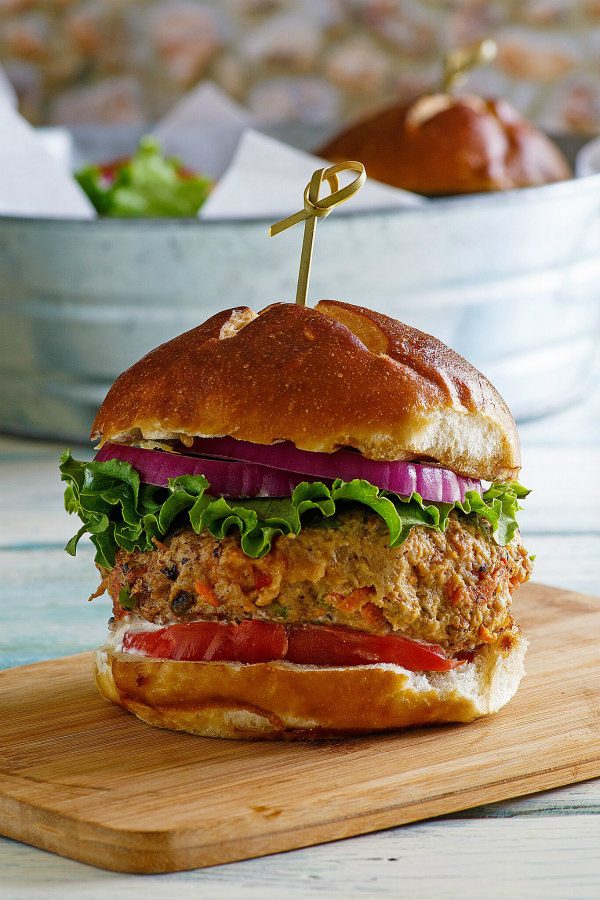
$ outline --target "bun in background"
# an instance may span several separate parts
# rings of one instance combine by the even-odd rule
[[[436,94],[424,96],[409,105],[396,105],[350,127],[317,151],[318,155],[333,162],[356,158],[364,164],[370,178],[423,195],[440,196],[505,190],[546,184],[570,178],[572,173],[566,160],[554,143],[537,127],[525,119],[505,100],[486,100],[472,95],[456,96]]]

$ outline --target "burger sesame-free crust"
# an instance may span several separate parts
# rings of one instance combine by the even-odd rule
[[[414,192],[432,196],[504,190],[544,184],[571,178],[571,172],[565,159],[553,142],[538,128],[526,120],[505,100],[487,100],[474,96],[454,96],[438,94],[425,96],[408,105],[395,105],[351,126],[318,151],[319,155],[334,162],[350,159],[361,159],[371,178]]]
[[[498,710],[513,697],[524,674],[524,658],[528,642],[516,635],[509,649],[501,649],[496,645],[484,647],[473,661],[447,673],[414,673],[397,666],[379,665],[339,668],[300,666],[282,662],[251,664],[162,660],[105,649],[97,650],[93,661],[96,683],[102,695],[152,725],[212,737],[240,739],[291,739],[340,737],[434,723],[467,722]]]
[[[194,437],[229,436],[265,445],[288,439],[300,449],[330,453],[341,447],[354,447],[367,458],[385,460],[427,460],[471,477],[501,482],[516,477],[520,466],[520,449],[515,423],[504,401],[486,378],[458,354],[433,337],[379,313],[341,302],[323,300],[313,309],[289,303],[276,303],[257,314],[244,307],[219,313],[200,326],[156,348],[118,378],[98,412],[92,430],[92,438],[125,442],[180,440],[189,444]]]

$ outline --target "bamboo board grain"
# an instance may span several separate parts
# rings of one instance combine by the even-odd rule
[[[328,841],[600,776],[600,599],[531,584],[519,591],[516,612],[531,643],[527,659],[527,675],[515,699],[497,715],[466,725],[423,728],[391,735],[313,744],[252,743],[221,741],[153,729],[99,698],[92,683],[90,654],[0,672],[0,833],[102,868],[133,872],[166,872],[227,862]]]

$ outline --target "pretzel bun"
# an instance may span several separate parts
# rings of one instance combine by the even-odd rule
[[[218,313],[205,323],[156,348],[118,378],[105,399],[92,427],[92,438],[123,443],[175,440],[190,444],[194,437],[226,436],[262,444],[288,440],[303,450],[331,453],[341,447],[353,447],[369,459],[432,461],[463,475],[494,482],[514,479],[520,468],[519,438],[511,412],[490,382],[469,363],[434,337],[373,311],[337,301],[323,300],[314,309],[284,302],[271,305],[258,315],[244,307]]]
[[[409,105],[396,105],[352,126],[317,151],[319,155],[334,162],[355,158],[364,163],[370,178],[428,196],[462,194],[503,190],[544,184],[568,179],[572,174],[567,162],[556,146],[541,130],[525,119],[506,100],[485,100],[476,96],[455,96],[437,94],[424,96]]]
[[[488,645],[478,653],[475,660],[447,673],[416,673],[394,665],[378,665],[338,668],[301,666],[283,662],[251,664],[162,660],[121,652],[97,650],[94,657],[94,672],[98,689],[106,699],[125,708],[150,725],[212,737],[243,739],[290,739],[338,737],[434,723],[467,722],[499,710],[513,697],[523,676],[527,640],[517,635],[508,651]]]

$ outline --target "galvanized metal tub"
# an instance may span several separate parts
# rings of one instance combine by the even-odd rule
[[[484,371],[502,391],[518,419],[537,416],[567,404],[587,391],[600,334],[600,179],[599,175],[555,185],[491,195],[435,201],[420,209],[329,217],[318,233],[311,288],[312,298],[333,297],[376,308],[440,337]],[[268,220],[210,223],[193,220],[136,220],[56,221],[0,217],[0,429],[8,432],[85,441],[95,410],[117,375],[151,348],[226,307],[243,304],[257,308],[294,297],[301,233],[293,229],[271,240],[267,236]]]

